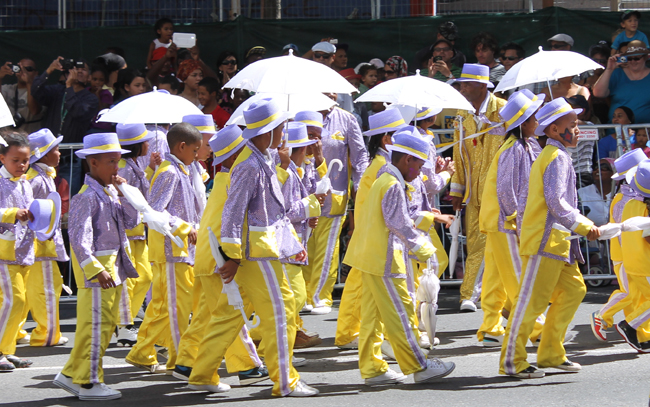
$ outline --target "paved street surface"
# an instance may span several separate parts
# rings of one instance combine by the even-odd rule
[[[389,406],[474,406],[479,407],[500,406],[647,406],[650,392],[650,355],[640,355],[622,341],[617,333],[609,335],[613,340],[607,343],[599,343],[590,331],[589,315],[605,302],[612,290],[612,286],[606,288],[590,289],[576,316],[570,329],[577,336],[566,346],[570,359],[584,366],[580,373],[567,373],[548,369],[546,378],[523,381],[498,375],[499,349],[483,349],[476,343],[475,332],[482,320],[482,312],[457,314],[458,295],[456,289],[441,290],[438,330],[441,343],[430,355],[456,362],[456,370],[447,378],[433,384],[415,385],[410,377],[407,385],[371,389],[363,385],[358,369],[356,351],[339,351],[333,344],[338,309],[325,316],[304,316],[306,329],[319,332],[324,341],[320,347],[297,351],[295,355],[307,358],[310,364],[297,368],[303,379],[320,390],[320,397],[308,399],[271,398],[269,381],[246,387],[238,387],[238,379],[223,372],[223,381],[233,386],[231,392],[213,396],[187,389],[186,384],[170,376],[146,374],[123,362],[128,349],[115,347],[114,339],[104,359],[107,384],[123,392],[123,399],[101,405],[138,406],[192,406],[215,404],[257,406]],[[88,405],[92,402],[81,402],[50,383],[66,361],[74,339],[74,304],[66,303],[62,305],[62,329],[71,341],[66,347],[34,348],[20,345],[17,354],[34,360],[33,367],[0,374],[0,405],[40,407],[53,405],[74,406]],[[530,362],[535,361],[534,348],[530,348]],[[35,325],[30,321],[27,326],[30,330]],[[391,368],[398,370],[397,364],[393,363]]]

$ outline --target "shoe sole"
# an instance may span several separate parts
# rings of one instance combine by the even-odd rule
[[[541,374],[539,373],[525,374],[517,373],[519,374],[508,375],[511,377],[519,379],[530,379],[541,378],[545,377],[545,373],[542,372]]]
[[[158,373],[156,370],[155,365],[148,366],[144,365],[137,364],[131,361],[125,359],[126,363],[127,363],[137,368],[152,374]]]
[[[644,352],[643,349],[637,346],[632,343],[627,335],[624,330],[621,329],[617,323],[616,325],[616,329],[618,332],[628,344],[629,345],[634,349],[640,352]]]
[[[187,381],[189,380],[189,376],[186,376],[182,374],[175,371],[172,374],[173,377],[182,381]]]
[[[64,390],[77,397],[79,397],[79,392],[65,384],[61,382],[57,381],[53,381],[53,384]]]
[[[83,396],[79,395],[79,400],[90,401],[114,400],[122,397],[121,393],[116,395],[104,396]]]
[[[416,384],[427,383],[433,381],[437,379],[446,377],[454,371],[456,366],[454,365],[451,369],[441,374],[427,378],[427,379],[421,381],[417,381],[415,382]]]
[[[230,389],[216,391],[205,388],[201,385],[190,385],[192,384],[188,385],[188,388],[195,391],[203,391],[213,393],[224,393],[229,391]]]
[[[371,387],[385,386],[388,385],[395,385],[404,384],[406,381],[406,376],[402,377],[404,378],[396,379],[387,379],[380,382],[365,382],[365,385]]]
[[[342,346],[337,346],[339,349],[344,350],[356,350],[358,349],[358,345],[350,346],[352,345],[340,345]]]
[[[568,372],[575,373],[579,372],[581,369],[582,368],[575,369],[577,368],[573,368],[561,366],[554,366],[550,367],[539,367],[542,368],[551,368],[560,370]]]
[[[132,347],[138,342],[136,341],[122,340],[118,340],[117,345],[119,347]]]
[[[299,345],[294,345],[294,349],[304,349],[314,347],[319,345],[322,344],[322,340],[318,341],[315,341],[312,343],[303,344]]]
[[[474,309],[460,309],[461,314],[462,313],[466,313],[475,312],[478,310]]]
[[[502,345],[502,343],[497,341],[487,340],[484,338],[482,342],[484,348],[485,347],[490,348],[497,347],[501,347]]]
[[[259,377],[253,378],[248,378],[243,380],[239,379],[240,386],[247,386],[260,382],[264,381],[270,378],[269,377],[268,375],[266,376]]]
[[[597,340],[603,342],[607,342],[607,341],[606,337],[604,337],[600,336],[597,332],[596,326],[595,319],[592,314],[591,321],[591,328],[593,333]]]

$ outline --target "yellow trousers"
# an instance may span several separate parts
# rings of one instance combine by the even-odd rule
[[[28,307],[33,319],[38,324],[31,333],[30,346],[53,346],[60,340],[61,336],[59,321],[59,301],[63,283],[63,279],[56,261],[37,261],[31,267],[26,279],[27,290],[26,294]]]
[[[418,335],[414,304],[408,289],[406,279],[378,276],[367,273],[362,273],[362,292],[361,325],[359,337],[359,365],[362,378],[366,379],[378,376],[386,372],[389,368],[387,363],[383,360],[380,347],[383,340],[382,329],[391,344],[402,373],[406,375],[426,369],[426,356],[418,344]]]
[[[303,267],[295,264],[283,263],[286,278],[293,293],[295,304],[295,322],[297,330],[303,328],[303,321],[299,314],[300,310],[304,307],[307,301],[307,290],[305,280],[303,274]]]
[[[477,276],[482,266],[486,241],[486,235],[480,232],[479,223],[479,213],[480,207],[470,203],[468,203],[465,210],[465,233],[467,241],[467,258],[465,262],[465,267],[463,279],[460,290],[460,300],[468,300],[472,298]]]
[[[291,363],[296,332],[295,324],[289,322],[295,317],[295,303],[292,292],[285,276],[282,265],[279,261],[252,261],[242,260],[241,265],[235,277],[245,304],[251,304],[260,320],[260,326],[267,351],[265,359],[270,378],[274,383],[272,396],[285,396],[294,390],[299,380],[299,375]],[[244,320],[239,311],[234,312],[232,306],[228,305],[227,296],[221,295],[201,343],[189,383],[197,385],[218,384],[220,380],[217,370],[228,348],[234,341],[244,325]],[[203,281],[207,290],[207,282]]]
[[[158,344],[169,348],[169,357],[167,363],[167,369],[174,369],[176,362],[176,357],[181,337],[189,325],[189,318],[192,308],[193,283],[194,279],[192,266],[186,263],[153,263],[152,299],[146,310],[145,318],[139,330],[137,343],[125,358],[129,361],[141,365],[150,366],[158,363],[154,345]]]
[[[346,279],[339,307],[339,313],[337,319],[337,328],[335,336],[335,346],[341,346],[349,343],[359,336],[361,320],[362,275],[361,271],[352,267]]]
[[[537,364],[539,368],[558,366],[567,360],[563,342],[568,327],[586,293],[586,288],[577,263],[572,264],[537,255],[522,257],[522,273],[518,296],[513,311],[511,312],[502,348],[499,373],[504,374],[515,374],[529,367],[525,346],[534,327],[537,317],[542,314],[552,299],[552,303],[548,310],[537,354]]]
[[[647,326],[648,321],[650,321],[650,277],[639,275],[628,274],[629,284],[629,294],[632,298],[633,304],[637,304],[633,312],[625,316],[626,320],[632,328],[639,330],[643,326]],[[639,340],[643,341],[641,337]]]
[[[481,301],[481,308],[484,312],[482,324],[477,333],[478,340],[482,341],[485,334],[496,336],[505,335],[505,329],[502,324],[502,312],[504,308],[512,312],[512,304],[515,303],[519,288],[519,281],[521,273],[522,261],[519,252],[519,243],[516,235],[499,232],[488,232],[486,237],[485,256],[485,264],[482,282]],[[541,333],[543,328],[545,318],[543,314],[537,318],[533,331],[530,336],[530,340],[534,343]]]
[[[26,302],[26,278],[29,268],[28,266],[0,264],[0,353],[11,355],[15,354],[16,348],[16,339],[22,323],[24,310]]]
[[[636,307],[642,305],[644,301],[643,297],[630,295],[629,278],[622,262],[615,262],[614,269],[620,287],[611,294],[608,301],[601,309],[599,313],[604,322],[610,327],[614,324],[613,316],[622,310],[626,317],[634,312]],[[650,340],[650,320],[637,328],[637,334],[639,342],[645,342]]]
[[[76,384],[95,384],[104,382],[104,374],[102,366],[102,359],[109,344],[116,325],[121,292],[125,285],[120,285],[114,288],[105,289],[99,288],[79,288],[77,294],[77,322],[74,345],[69,358],[62,371],[64,375],[71,377]]]
[[[315,307],[320,306],[332,307],[332,292],[337,278],[339,262],[339,238],[343,224],[345,220],[345,216],[331,218],[325,217],[319,217],[318,226],[314,229],[311,237],[308,243],[309,265],[304,268],[306,272],[304,276],[307,286],[308,303]]]
[[[211,319],[218,310],[218,303],[223,287],[222,279],[218,273],[213,275],[196,277],[194,283],[194,297],[199,299],[197,309],[193,311],[190,325],[181,338],[176,365],[191,367],[195,364],[200,344],[206,333]],[[245,371],[262,366],[262,362],[258,356],[253,342],[248,334],[248,329],[244,326],[236,339],[228,348],[225,355],[227,371],[231,373]],[[239,311],[231,306],[229,311],[241,315]]]
[[[138,278],[127,280],[128,295],[130,302],[130,306],[132,319],[135,318],[142,306],[148,291],[151,286],[153,275],[151,264],[149,260],[147,240],[129,240],[132,256],[133,254],[134,264],[139,275]]]

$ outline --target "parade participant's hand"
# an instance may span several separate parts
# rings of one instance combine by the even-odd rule
[[[322,163],[324,159],[322,151],[322,144],[321,140],[318,140],[317,142],[311,145],[313,154],[314,155],[315,167],[319,167]]]
[[[0,79],[1,79],[8,75],[14,75],[14,73],[12,69],[11,68],[12,62],[6,62],[5,64],[0,67]]]
[[[192,228],[188,235],[188,243],[192,245],[196,245],[197,239],[197,231],[193,226]]]
[[[286,139],[278,149],[278,152],[280,160],[280,164],[283,169],[287,170],[290,164],[291,160],[289,151],[289,147],[287,147],[287,144]]]
[[[107,289],[111,288],[116,287],[116,283],[115,282],[109,273],[105,270],[100,273],[96,277],[101,286],[102,289]]]
[[[116,186],[116,187],[122,184],[127,184],[127,181],[123,178],[119,176],[115,175],[116,176],[112,176],[112,184]],[[122,197],[124,196],[119,188],[115,188],[117,189],[118,196]]]
[[[437,222],[445,225],[447,229],[449,228],[455,219],[455,215],[450,215],[436,214],[434,217],[435,221]]]
[[[451,177],[455,172],[455,162],[453,161],[449,158],[448,158],[444,161],[446,161],[446,165],[445,166],[444,171],[447,171],[450,175]]]
[[[22,222],[33,221],[34,217],[32,213],[27,209],[18,209],[17,213],[16,214],[16,219]]]
[[[325,199],[327,195],[327,194],[314,194],[314,195],[317,199],[319,201],[321,208],[324,204]]]
[[[48,75],[50,75],[56,70],[63,71],[63,68],[60,61],[60,60],[64,58],[60,56],[53,61],[47,69],[46,71]]]
[[[598,227],[594,225],[586,236],[589,241],[597,240],[600,236],[601,235],[600,231]]]
[[[314,217],[315,218],[309,218],[308,220],[308,224],[310,228],[315,229],[317,226],[318,222],[318,218]]]
[[[222,279],[224,284],[230,283],[234,278],[240,266],[240,260],[230,259],[222,267],[218,269],[218,273],[219,273]]]
[[[150,159],[149,167],[153,170],[162,163],[162,159],[160,154],[159,152],[155,152],[151,154]]]
[[[436,157],[435,168],[435,172],[438,173],[442,172],[445,168],[446,162],[444,158],[440,156],[438,156]]]
[[[305,249],[303,247],[303,249],[300,253],[296,254],[295,258],[296,258],[297,261],[301,262],[307,259],[307,253]]]
[[[462,205],[463,199],[464,198],[460,197],[453,196],[451,197],[453,209],[456,211],[460,210],[462,209]]]
[[[431,211],[433,213],[437,215],[442,213],[441,212],[440,210],[436,208],[432,208]]]

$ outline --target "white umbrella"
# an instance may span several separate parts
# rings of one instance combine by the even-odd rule
[[[223,87],[227,89],[244,89],[260,93],[276,93],[289,95],[305,93],[344,93],[348,94],[358,91],[349,82],[334,70],[322,64],[306,59],[294,56],[292,53],[289,55],[263,59],[247,66],[226,83]]]
[[[126,124],[139,123],[155,123],[159,124],[168,123],[181,123],[184,115],[199,114],[203,114],[201,110],[188,100],[180,96],[172,95],[165,91],[159,91],[155,89],[153,91],[134,96],[127,99],[116,105],[98,119],[99,122],[105,122]]]
[[[412,106],[416,108],[428,107],[445,108],[467,110],[472,112],[476,111],[463,95],[450,85],[444,82],[431,78],[425,77],[420,75],[418,70],[415,75],[395,79],[380,83],[356,99],[356,102],[387,102],[393,104]]]
[[[436,265],[431,259],[427,261],[427,268],[423,271],[416,295],[416,299],[421,302],[420,309],[420,316],[431,343],[433,343],[435,337],[437,321],[436,313],[438,308],[437,301],[440,288],[440,281],[437,275],[438,271]]]
[[[9,108],[3,96],[0,94],[0,127],[9,126],[15,126],[15,121],[14,123],[13,117]],[[2,144],[7,145],[2,138]]]
[[[461,225],[461,211],[457,210],[455,218],[450,227],[451,243],[449,254],[449,268],[450,278],[453,278],[457,258],[459,242],[459,237]]]
[[[506,72],[496,88],[495,92],[503,91],[534,83],[545,82],[565,77],[572,77],[590,70],[603,69],[604,67],[585,56],[575,52],[569,51],[545,51],[539,46],[539,52],[519,62]]]
[[[243,115],[243,111],[247,109],[251,104],[265,98],[273,98],[279,105],[283,107],[287,106],[292,118],[297,113],[301,111],[325,111],[336,105],[336,102],[322,93],[314,92],[313,93],[297,94],[290,95],[277,93],[258,93],[244,101],[232,114],[226,125],[235,124],[245,126],[246,124]]]

